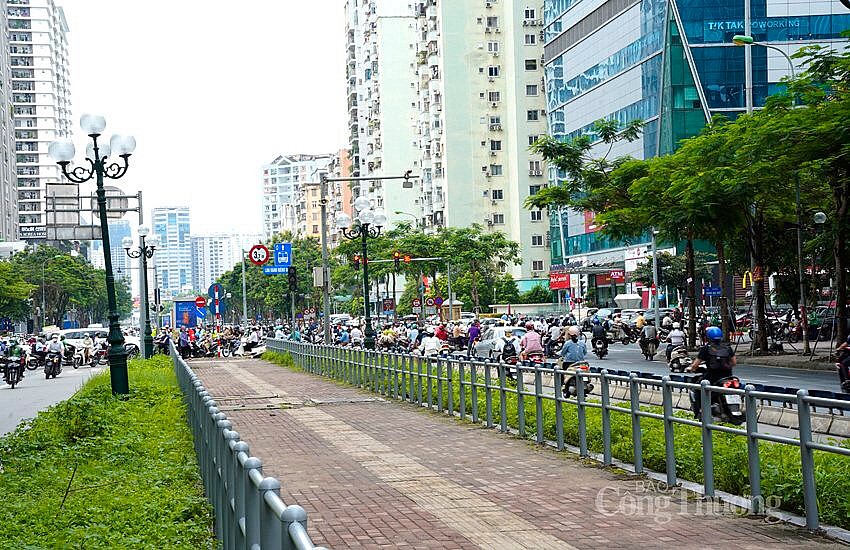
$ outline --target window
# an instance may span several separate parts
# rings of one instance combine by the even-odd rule
[[[492,127],[492,125],[497,125],[501,124],[501,121],[500,116],[490,116],[489,119],[489,123]]]
[[[542,210],[531,210],[530,213],[530,217],[532,222],[538,222],[542,221]]]
[[[497,66],[489,66],[488,69],[488,76],[491,77],[498,77],[500,74],[500,68]]]
[[[543,235],[532,235],[531,238],[531,244],[532,246],[541,247],[543,246]]]
[[[500,214],[494,213],[493,216],[493,224],[499,225],[503,225],[505,222],[504,214]]]
[[[533,185],[529,186],[529,194],[530,196],[535,195],[540,191],[542,186],[540,185]]]
[[[503,190],[499,189],[493,189],[491,192],[491,196],[492,200],[503,200],[504,198],[503,194]]]
[[[540,172],[541,170],[541,161],[537,160],[533,160],[529,161],[529,170],[531,171]]]
[[[501,140],[490,140],[490,150],[493,151],[501,151],[502,149],[502,144]]]
[[[537,70],[538,66],[537,59],[526,59],[525,62],[525,69],[529,71]]]
[[[494,41],[490,41],[489,43],[488,41],[487,48],[488,52],[493,53],[499,52],[499,42]]]
[[[525,46],[526,45],[536,45],[536,40],[537,36],[534,34],[525,34],[524,39]]]
[[[494,176],[499,176],[503,175],[503,165],[497,164],[492,164],[489,168],[490,174]]]
[[[499,27],[499,18],[495,16],[488,16],[486,19],[486,25],[488,28],[492,28]]]
[[[544,263],[543,260],[533,260],[532,263],[532,271],[543,271],[544,267]]]
[[[488,100],[495,103],[500,101],[500,92],[498,91],[490,91],[488,94]]]
[[[537,110],[530,110],[528,111],[527,112],[527,121],[538,121],[539,119],[539,111]]]
[[[538,96],[539,92],[539,88],[538,85],[534,84],[532,85],[527,85],[526,88],[526,95],[529,96]]]
[[[530,146],[534,145],[534,143],[541,137],[538,135],[529,135],[528,138],[528,145]]]
[[[318,233],[319,231],[319,227],[320,226],[316,225],[311,226],[313,227],[312,232],[314,233]]]
[[[534,20],[536,15],[535,10],[536,9],[526,8],[524,11],[524,19],[527,20]]]

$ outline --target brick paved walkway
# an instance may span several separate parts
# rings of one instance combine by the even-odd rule
[[[488,549],[535,548],[822,548],[833,544],[787,525],[770,525],[761,520],[739,517],[727,510],[710,510],[709,504],[640,480],[581,462],[569,453],[561,453],[409,405],[384,401],[371,394],[304,373],[292,371],[257,360],[234,360],[227,362],[195,362],[190,363],[230,417],[235,429],[264,463],[264,473],[281,480],[283,501],[302,505],[308,512],[310,533],[315,543],[335,548]]]

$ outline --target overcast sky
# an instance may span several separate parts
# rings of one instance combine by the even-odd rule
[[[138,143],[130,171],[118,184],[127,192],[143,191],[147,222],[151,208],[159,206],[190,205],[192,233],[261,232],[261,166],[282,153],[330,153],[345,145],[347,118],[345,100],[345,40],[343,0],[252,0],[248,2],[226,2],[219,0],[56,0],[64,8],[70,29],[71,83],[75,136],[78,152],[84,147],[78,123],[80,114],[91,112],[106,116],[106,134],[123,133],[135,135]]]

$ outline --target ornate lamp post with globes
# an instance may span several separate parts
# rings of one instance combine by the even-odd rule
[[[370,299],[368,273],[368,265],[367,242],[368,238],[377,238],[380,234],[382,228],[388,219],[383,210],[372,210],[368,198],[361,196],[354,201],[354,207],[358,212],[357,225],[352,227],[352,220],[345,212],[339,212],[336,217],[336,223],[344,237],[350,240],[360,239],[363,273],[363,284],[365,311],[365,321],[364,346],[368,349],[375,349],[375,333],[372,327],[370,307]]]
[[[97,186],[96,191],[102,237],[109,315],[109,325],[108,340],[110,344],[108,354],[112,394],[129,394],[129,386],[127,364],[127,352],[124,345],[125,341],[119,323],[109,236],[106,196],[103,178],[118,179],[125,175],[129,166],[129,159],[137,144],[132,136],[113,135],[108,143],[99,143],[98,140],[106,126],[105,117],[98,115],[84,114],[80,121],[81,129],[92,139],[86,150],[87,165],[70,168],[70,164],[75,155],[75,147],[69,139],[60,139],[49,144],[48,152],[61,168],[66,178],[75,183],[81,184],[94,178]],[[110,153],[115,153],[122,160],[117,162],[109,161]]]
[[[129,236],[122,239],[122,244],[128,257],[135,259],[140,259],[141,272],[140,281],[140,293],[142,301],[140,305],[141,322],[143,329],[143,335],[142,358],[147,359],[153,356],[153,340],[151,327],[147,275],[147,259],[152,258],[155,250],[159,243],[159,238],[155,235],[151,236],[146,246],[146,239],[150,229],[146,226],[140,226],[137,231],[140,239],[139,247],[134,247],[133,239]]]

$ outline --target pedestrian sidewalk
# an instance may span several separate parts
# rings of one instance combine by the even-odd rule
[[[698,500],[682,491],[584,462],[569,453],[562,453],[407,404],[397,403],[315,376],[254,360],[194,361],[190,363],[255,455],[263,460],[263,474],[280,479],[283,502],[301,504],[308,512],[310,534],[314,543],[332,548],[488,549],[651,548],[825,548],[835,543],[790,526],[739,516],[722,504]]]

